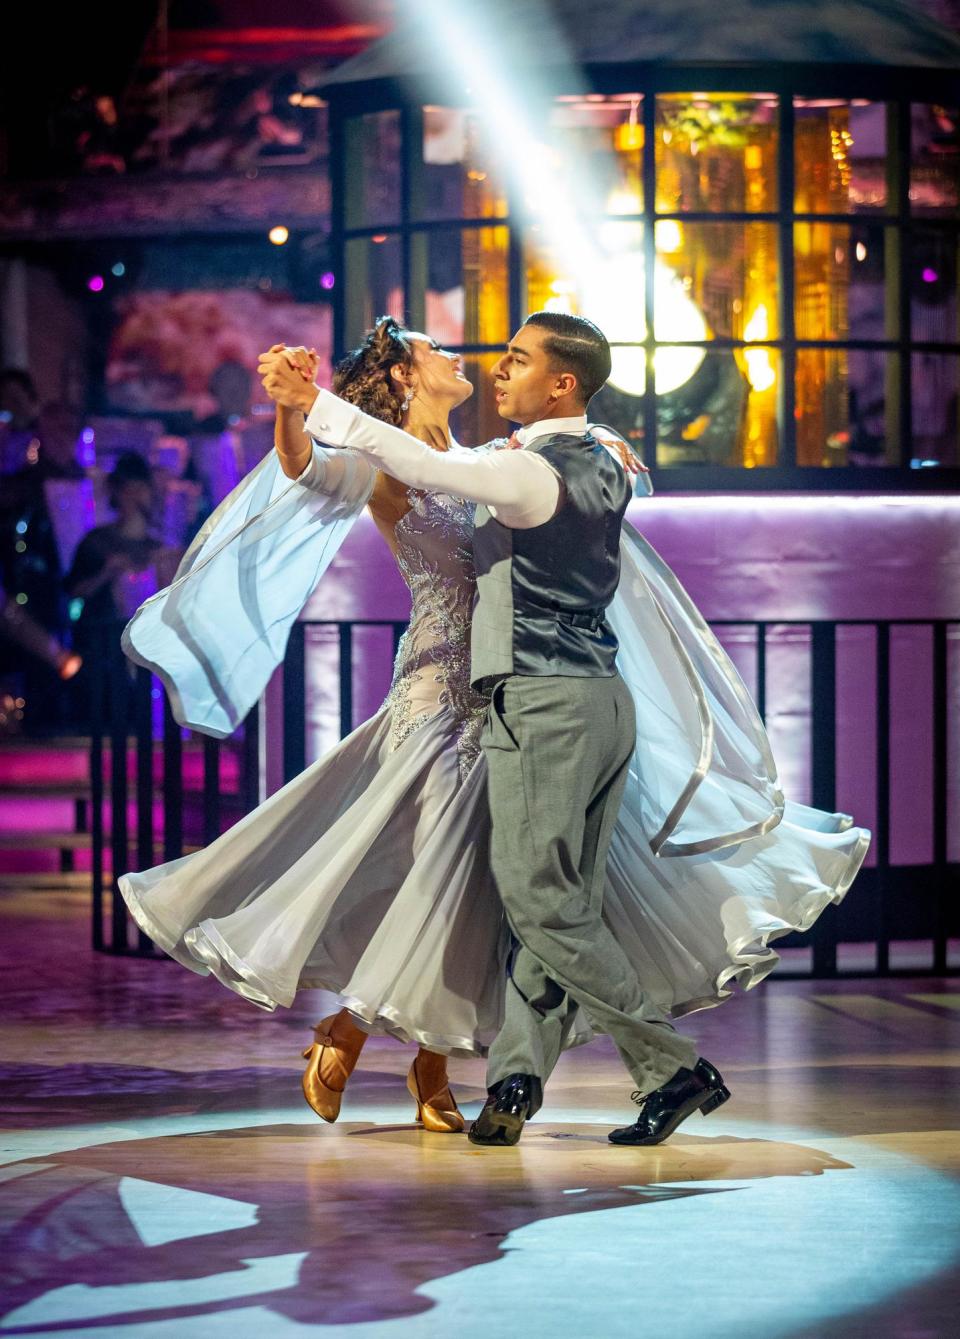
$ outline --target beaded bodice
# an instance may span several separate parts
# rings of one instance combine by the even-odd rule
[[[395,749],[415,730],[446,707],[454,718],[461,773],[466,773],[476,760],[487,701],[470,686],[470,629],[476,586],[472,547],[474,504],[446,495],[409,492],[411,507],[395,527],[398,566],[412,596],[411,620],[397,651],[393,680],[387,701],[392,713],[391,745]]]

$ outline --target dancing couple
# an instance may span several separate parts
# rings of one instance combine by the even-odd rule
[[[633,490],[629,448],[587,424],[586,406],[610,373],[610,351],[601,331],[580,317],[537,312],[521,327],[493,371],[499,415],[522,426],[513,436],[469,451],[452,441],[448,415],[473,392],[455,355],[384,317],[335,372],[334,395],[315,387],[316,357],[278,345],[262,356],[260,374],[277,407],[275,450],[221,505],[191,544],[173,585],[143,605],[123,636],[128,655],[161,675],[181,723],[223,737],[239,724],[281,659],[289,628],[358,514],[368,506],[412,593],[412,615],[382,710],[206,849],[119,882],[136,921],[170,954],[265,1008],[291,1004],[298,988],[323,987],[340,996],[342,1010],[318,1025],[303,1083],[308,1102],[325,1120],[337,1119],[343,1090],[371,1030],[420,1043],[407,1081],[424,1127],[443,1132],[464,1128],[445,1075],[447,1054],[488,1055],[488,1098],[469,1135],[476,1144],[515,1144],[563,1048],[608,1031],[635,1083],[640,1117],[609,1137],[614,1143],[657,1144],[697,1109],[706,1114],[729,1097],[721,1077],[670,1020],[758,982],[777,962],[770,941],[809,924],[850,886],[870,839],[848,819],[785,802],[762,725],[738,675],[673,575],[623,518]]]

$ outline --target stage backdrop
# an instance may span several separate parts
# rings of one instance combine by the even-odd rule
[[[768,619],[767,724],[786,791],[799,801],[810,799],[809,630],[776,625],[776,619],[960,618],[960,498],[945,496],[912,497],[781,495],[756,497],[670,495],[633,503],[628,517],[673,568],[708,619]],[[891,645],[892,709],[892,858],[895,863],[926,863],[931,857],[931,635],[928,627],[894,629]],[[875,820],[875,636],[872,628],[841,628],[838,640],[838,805],[869,827]],[[409,611],[408,595],[384,543],[369,518],[362,518],[304,612],[304,619],[402,619]],[[318,756],[337,738],[338,705],[337,654],[333,629],[308,629],[308,759]],[[390,634],[388,629],[359,629],[355,641],[355,724],[377,709],[390,685]],[[755,633],[750,627],[717,630],[751,690],[755,683]],[[960,720],[960,626],[951,642],[952,720]],[[952,776],[952,859],[960,858],[960,808],[955,767]]]

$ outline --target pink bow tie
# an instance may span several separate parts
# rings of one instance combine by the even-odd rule
[[[504,449],[523,449],[523,444],[519,438],[518,432],[514,431],[507,441]]]

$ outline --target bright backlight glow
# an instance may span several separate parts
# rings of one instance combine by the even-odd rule
[[[776,376],[768,349],[748,349],[744,353],[749,383],[754,391],[761,392],[771,389],[775,385]],[[766,340],[769,336],[769,318],[766,306],[761,303],[748,321],[744,329],[744,338],[748,341]]]
[[[695,347],[668,347],[670,341],[699,341],[709,337],[704,317],[690,298],[681,279],[659,260],[655,264],[655,302],[658,340],[663,341],[654,354],[655,385],[658,394],[669,394],[688,382],[702,364],[706,351]],[[646,334],[644,294],[644,261],[642,253],[637,251],[608,258],[597,267],[592,282],[585,290],[582,308],[603,330],[612,345],[643,342]],[[644,393],[646,382],[646,351],[641,347],[613,347],[610,383],[627,394],[639,396]]]

